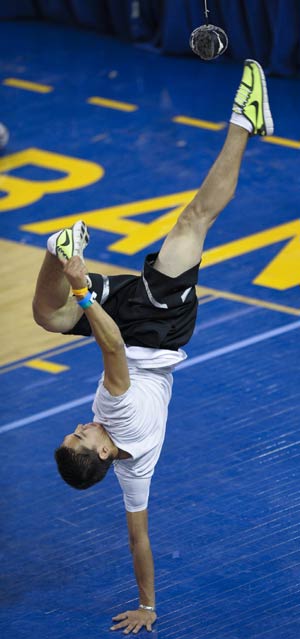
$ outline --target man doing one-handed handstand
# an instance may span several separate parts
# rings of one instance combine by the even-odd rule
[[[236,95],[227,136],[221,152],[192,202],[187,206],[166,238],[159,253],[147,256],[141,276],[122,275],[109,277],[93,274],[87,276],[83,258],[83,251],[89,239],[85,224],[80,222],[49,237],[47,245],[48,250],[39,275],[33,305],[35,321],[49,331],[85,335],[93,334],[102,352],[104,369],[93,404],[94,419],[90,423],[78,425],[72,433],[66,436],[55,454],[60,473],[67,483],[78,489],[88,488],[103,478],[112,462],[124,496],[130,543],[139,594],[139,608],[118,615],[113,630],[122,628],[125,633],[137,633],[143,626],[150,630],[156,619],[153,560],[148,534],[147,508],[151,478],[162,447],[172,386],[172,369],[187,355],[180,349],[191,338],[196,320],[197,302],[195,290],[204,241],[208,230],[234,194],[244,151],[250,135],[272,135],[273,127],[264,74],[258,62],[246,59],[242,80]]]

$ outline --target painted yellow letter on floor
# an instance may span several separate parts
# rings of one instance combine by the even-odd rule
[[[6,211],[26,206],[35,202],[42,198],[44,194],[63,192],[81,188],[90,185],[102,178],[105,170],[99,165],[92,162],[34,148],[30,149],[6,156],[0,160],[0,189],[8,194],[0,199],[0,211]],[[28,165],[34,165],[45,169],[59,171],[65,174],[61,177],[50,180],[40,181],[31,180],[8,175],[9,170],[10,171]]]

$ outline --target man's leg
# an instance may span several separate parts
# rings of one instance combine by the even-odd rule
[[[38,278],[33,303],[33,315],[36,322],[48,331],[62,333],[71,330],[80,318],[83,312],[74,299],[70,295],[70,286],[63,272],[62,266],[58,258],[50,254],[47,250]]]
[[[38,277],[33,303],[33,313],[35,321],[49,331],[54,332],[66,332],[72,329],[84,312],[77,304],[74,298],[70,297],[70,286],[63,272],[62,266],[59,260],[59,254],[65,259],[69,259],[73,255],[79,255],[83,261],[83,251],[88,243],[89,238],[86,226],[82,221],[77,221],[71,229],[66,229],[55,234],[48,239],[47,246],[47,252]]]
[[[215,220],[231,199],[234,194],[238,179],[242,158],[249,136],[246,130],[231,123],[225,143],[221,152],[193,201],[187,206],[178,219],[176,224],[166,238],[154,265],[155,269],[171,277],[176,277],[200,262],[205,238],[208,230]]]
[[[227,137],[221,152],[200,189],[193,200],[186,208],[180,216],[175,226],[167,236],[156,260],[154,265],[155,269],[171,277],[176,277],[200,262],[205,238],[208,230],[233,196],[235,192],[244,151],[249,137],[249,133],[262,135],[273,134],[273,123],[269,107],[266,85],[263,71],[257,62],[250,60],[246,60],[242,80],[235,98],[231,120]]]

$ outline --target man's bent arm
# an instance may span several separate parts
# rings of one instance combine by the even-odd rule
[[[120,395],[126,392],[130,385],[130,381],[123,340],[118,326],[99,304],[95,303],[84,310],[91,327],[93,334],[102,352],[104,363],[104,384],[108,391],[113,395]],[[73,289],[85,288],[85,268],[83,263],[79,257],[72,257],[69,261],[64,263],[64,272]]]
[[[125,353],[124,344],[119,328],[114,321],[102,308],[99,304],[94,303],[91,307],[85,309],[85,313],[91,326],[93,334],[102,352],[104,367],[104,385],[111,395],[116,396],[121,395],[127,391],[130,386],[130,381],[128,367]]]
[[[130,385],[130,381],[128,368],[123,339],[117,325],[112,319],[98,304],[95,303],[90,307],[84,310],[91,326],[93,334],[102,352],[104,364],[104,385],[111,395],[117,396],[121,395],[127,391]]]

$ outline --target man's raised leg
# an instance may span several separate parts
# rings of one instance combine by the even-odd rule
[[[62,266],[58,258],[47,252],[38,276],[35,294],[33,300],[33,315],[36,322],[48,331],[60,333],[70,331],[80,318],[83,312],[70,295],[70,286],[63,272]]]
[[[233,110],[227,136],[222,150],[194,199],[185,209],[179,217],[177,223],[167,236],[156,260],[154,266],[157,270],[171,277],[176,277],[200,262],[205,238],[209,228],[234,195],[244,152],[250,135],[271,135],[273,131],[273,122],[269,107],[266,84],[263,71],[259,64],[252,60],[246,60],[242,79],[234,101]]]
[[[236,187],[243,155],[249,136],[248,131],[231,123],[226,140],[221,152],[194,199],[185,209],[179,217],[176,224],[166,238],[154,265],[157,270],[171,277],[176,277],[200,262],[205,238],[208,230],[221,212],[232,198]]]
[[[49,331],[54,332],[66,332],[72,329],[83,314],[82,309],[77,305],[75,300],[70,295],[70,286],[63,272],[62,265],[58,258],[70,259],[73,255],[79,255],[83,261],[83,251],[89,240],[87,229],[85,225],[82,221],[77,221],[71,229],[65,229],[53,235],[48,239],[47,246],[47,252],[38,277],[33,303],[33,313],[35,321]]]

